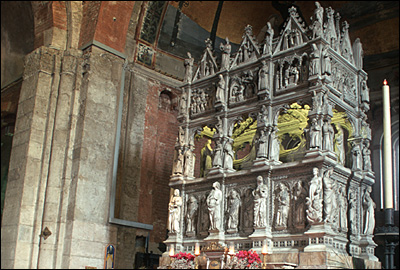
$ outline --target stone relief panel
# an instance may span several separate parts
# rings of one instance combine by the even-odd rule
[[[196,116],[200,114],[204,113],[213,109],[213,103],[214,101],[211,89],[207,88],[203,89],[197,88],[192,90],[190,104],[190,115],[192,116]]]

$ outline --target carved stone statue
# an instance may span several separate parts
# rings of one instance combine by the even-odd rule
[[[257,158],[267,158],[268,150],[268,137],[265,130],[263,129],[261,129],[260,132],[260,136],[258,139],[258,145],[257,154]]]
[[[258,124],[256,125],[261,126],[265,126],[268,122],[268,116],[267,109],[265,105],[262,105],[261,110],[258,115],[258,120],[257,118]]]
[[[275,127],[272,132],[271,137],[271,145],[270,160],[277,161],[279,161],[280,149],[280,143],[277,132],[278,132],[278,129]]]
[[[348,197],[349,201],[349,214],[350,228],[351,232],[353,235],[357,235],[359,234],[358,229],[357,207],[357,193],[356,195],[355,191],[349,191]]]
[[[321,147],[321,128],[318,123],[316,118],[313,118],[312,121],[312,125],[311,125],[309,133],[310,133],[310,149],[322,148]]]
[[[224,165],[223,165],[225,169],[232,170],[233,168],[233,164],[234,154],[232,146],[233,140],[231,139],[227,139],[223,148],[224,154]]]
[[[361,146],[357,143],[353,145],[352,152],[353,162],[352,166],[352,170],[361,170],[362,168],[362,155],[360,147]]]
[[[263,66],[260,68],[259,73],[258,90],[265,90],[268,88],[269,80],[269,69],[267,64],[265,60],[262,60],[261,62]]]
[[[196,219],[198,207],[198,202],[195,196],[191,195],[188,200],[188,203],[186,217],[186,232],[189,233],[194,233],[196,230]]]
[[[188,59],[187,57],[184,62],[185,69],[184,82],[192,83],[193,73],[193,69],[194,59],[191,55],[190,52],[187,52]]]
[[[213,152],[213,167],[215,167],[222,168],[223,158],[223,148],[222,144],[221,139],[217,139],[215,142],[216,144],[216,146]]]
[[[310,59],[309,75],[319,75],[320,73],[320,52],[316,44],[311,44],[312,51],[310,54]]]
[[[308,208],[306,211],[307,215],[307,219],[312,225],[312,223],[321,222],[322,220],[322,210],[323,193],[322,180],[320,176],[319,175],[319,169],[315,167],[313,169],[313,175],[314,175],[310,182],[309,193],[309,197],[306,198],[306,204]]]
[[[179,128],[178,139],[179,146],[181,147],[185,146],[185,133],[184,129],[180,126]]]
[[[325,217],[324,221],[327,222],[334,224],[335,222],[336,217],[337,213],[337,200],[336,196],[337,188],[336,190],[337,185],[335,181],[329,177],[333,174],[333,168],[330,168],[325,171],[323,176],[324,196],[323,203],[324,201],[324,213]]]
[[[326,150],[332,151],[334,150],[333,148],[334,130],[332,126],[329,122],[330,121],[325,121],[322,128],[323,136],[323,149]]]
[[[340,186],[339,189],[338,197],[339,207],[339,216],[338,214],[339,220],[339,230],[343,232],[347,232],[348,229],[347,225],[348,221],[347,217],[348,203],[346,194],[346,190],[345,186]]]
[[[193,152],[193,146],[191,145],[190,144],[189,149],[186,150],[184,157],[185,158],[184,163],[184,176],[191,177],[195,176],[194,175],[195,158],[195,154]]]
[[[173,170],[173,174],[183,174],[184,157],[183,150],[180,148],[178,148],[174,151],[176,151],[176,156],[174,162]]]
[[[338,123],[336,126],[337,131],[336,138],[336,147],[337,151],[336,151],[338,159],[338,162],[342,165],[346,164],[345,163],[345,156],[344,137],[344,133],[342,128],[340,124]]]
[[[371,157],[370,156],[371,152],[369,148],[369,141],[366,140],[364,143],[363,150],[362,148],[363,165],[363,169],[366,170],[371,171],[372,169],[371,161]]]
[[[364,223],[364,229],[363,233],[366,235],[372,235],[375,227],[375,222],[374,213],[376,206],[376,205],[372,199],[370,194],[372,190],[371,186],[368,186],[363,196],[362,203],[363,207]]]
[[[226,69],[225,70],[229,69],[230,61],[231,45],[230,45],[228,37],[225,38],[226,42],[225,46],[222,42],[220,45],[220,49],[222,53],[221,67],[221,71],[222,70]]]
[[[361,43],[359,38],[356,38],[356,39],[353,44],[353,52],[354,62],[355,66],[359,69],[362,69],[363,67],[363,62],[364,52],[362,47],[362,43]]]
[[[263,182],[263,177],[258,175],[257,180],[257,188],[252,193],[254,197],[254,226],[257,227],[265,227],[266,225],[266,199],[268,196],[268,188]]]
[[[216,96],[216,102],[226,103],[225,102],[225,84],[226,84],[222,74],[220,74],[219,77],[219,81],[217,85]]]
[[[228,231],[229,233],[229,230],[237,231],[239,220],[239,212],[241,204],[241,199],[239,194],[236,190],[232,189],[229,193],[228,198],[228,221],[227,225]]]
[[[293,193],[294,207],[294,225],[297,227],[304,227],[305,221],[305,202],[307,195],[306,189],[304,188],[302,183],[301,181],[297,181],[294,187]]]
[[[312,24],[310,27],[312,30],[312,39],[322,36],[323,30],[323,13],[324,11],[322,7],[319,2],[315,2],[316,8],[314,12],[314,16],[312,18],[311,16]]]
[[[332,75],[331,74],[331,68],[332,70],[331,64],[331,60],[328,52],[329,46],[327,45],[326,47],[325,45],[322,51],[322,74]]]
[[[278,229],[283,229],[287,227],[288,216],[289,210],[290,199],[289,194],[287,188],[283,183],[279,183],[278,186],[278,193],[276,197],[276,203],[275,201],[276,207],[276,213],[275,228]]]
[[[187,95],[185,91],[184,91],[181,96],[180,100],[179,101],[179,110],[180,114],[186,114],[187,112]]]
[[[182,198],[179,193],[180,193],[178,189],[174,189],[174,195],[171,197],[169,205],[169,212],[168,229],[170,233],[179,233],[180,231],[180,220],[181,214]]]
[[[272,42],[274,34],[274,30],[273,30],[270,22],[267,22],[267,28],[265,37],[265,41],[263,49],[263,54],[268,54],[272,53]]]
[[[369,88],[368,88],[366,80],[363,80],[361,83],[360,89],[361,91],[360,90],[361,98],[361,102],[365,103],[369,103],[370,102],[369,93]]]
[[[222,192],[220,189],[220,183],[218,182],[214,182],[213,185],[214,190],[212,190],[207,198],[207,204],[209,212],[210,224],[210,230],[220,230],[221,228],[221,208],[220,210],[222,200],[223,198]]]

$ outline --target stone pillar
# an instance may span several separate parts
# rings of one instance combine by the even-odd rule
[[[6,193],[1,232],[2,236],[1,242],[2,268],[37,268],[39,237],[41,233],[41,223],[43,211],[43,204],[48,172],[48,166],[51,150],[50,143],[55,111],[55,103],[57,99],[57,92],[58,78],[55,74],[59,65],[59,51],[41,46],[26,57],[23,81],[21,90],[14,137],[9,169],[8,183]]]
[[[116,128],[118,96],[120,91],[123,59],[96,47],[82,57],[81,51],[61,51],[51,48],[41,47],[27,56],[12,152],[2,225],[2,257],[7,259],[2,261],[2,268],[82,268],[86,266],[102,268],[104,263],[104,249],[109,244],[116,244],[116,228],[108,223]]]
[[[113,165],[119,95],[121,87],[121,77],[123,70],[123,59],[92,45],[85,54],[84,71],[80,89],[79,106],[77,110],[77,119],[74,146],[72,156],[70,193],[68,208],[66,212],[66,228],[64,244],[63,259],[60,268],[81,268],[87,266],[102,268],[104,263],[104,250],[107,244],[114,244],[118,254],[118,246],[116,242],[117,230],[116,226],[108,224]]]

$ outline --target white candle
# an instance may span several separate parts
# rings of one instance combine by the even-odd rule
[[[383,94],[383,121],[384,143],[384,161],[383,159],[384,173],[383,175],[384,179],[384,198],[385,206],[384,204],[385,209],[393,208],[393,188],[392,173],[392,169],[391,132],[391,126],[390,103],[390,93],[388,84],[385,78],[384,83],[382,88]]]

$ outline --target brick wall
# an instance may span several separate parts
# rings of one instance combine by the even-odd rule
[[[174,104],[176,100],[177,93],[173,91],[169,93],[171,104],[167,107],[160,97],[161,92],[166,89],[166,86],[154,83],[150,83],[146,104],[145,130],[144,135],[141,170],[140,197],[139,218],[140,222],[152,224],[154,227],[150,237],[151,242],[159,243],[165,240],[166,230],[166,226],[168,215],[169,188],[168,184],[172,169],[175,142],[178,133],[177,112],[174,108]]]

